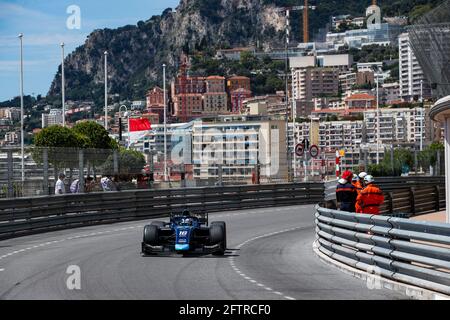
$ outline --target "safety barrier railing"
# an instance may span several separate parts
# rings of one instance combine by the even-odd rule
[[[57,229],[120,221],[144,219],[150,217],[158,217],[167,215],[171,212],[189,209],[195,212],[212,212],[267,207],[306,204],[313,204],[323,201],[324,188],[322,183],[297,183],[293,184],[283,184],[236,186],[201,188],[191,188],[164,190],[145,190],[66,195],[10,199],[0,199],[0,238],[8,238],[36,232],[57,230]]]
[[[393,217],[350,213],[323,208],[316,205],[316,244],[319,251],[330,258],[346,265],[383,277],[445,294],[450,296],[450,224],[425,222]]]

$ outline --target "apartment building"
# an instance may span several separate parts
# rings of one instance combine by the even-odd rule
[[[206,91],[203,96],[203,115],[215,115],[227,113],[228,109],[228,98],[227,94],[225,90],[225,78],[221,76],[210,76],[205,79],[205,87]]]
[[[236,114],[240,114],[242,111],[244,107],[244,102],[252,97],[252,92],[249,90],[242,88],[240,88],[231,92],[230,91],[231,112],[231,113]]]
[[[218,178],[219,172],[219,166],[221,166],[223,179],[244,180],[249,180],[257,165],[260,165],[261,177],[269,179],[286,178],[287,174],[286,157],[286,144],[285,121],[268,120],[261,117],[235,116],[228,117],[218,117],[193,122],[192,131],[192,156],[195,179],[203,179]]]
[[[314,105],[313,98],[334,97],[339,97],[340,93],[339,86],[339,76],[347,73],[351,66],[353,60],[351,55],[324,55],[322,56],[312,56],[296,57],[290,58],[293,97],[297,102],[297,106],[301,106],[305,114],[312,110]]]
[[[150,113],[155,113],[159,115],[159,121],[161,124],[164,120],[164,90],[158,87],[154,87],[154,88],[148,91],[146,97],[146,103],[147,111]],[[168,117],[168,113],[167,111],[167,115]]]
[[[409,41],[409,37],[408,33],[404,33],[399,36],[399,62],[400,84],[400,96],[405,101],[419,100],[423,92],[423,99],[427,99],[431,97],[431,91],[430,86],[415,56]]]
[[[45,128],[49,126],[56,125],[62,125],[63,120],[62,111],[61,109],[50,109],[50,112],[47,114],[42,114],[42,128]]]
[[[0,108],[0,119],[6,119],[14,121],[16,121],[20,120],[20,109],[18,108]]]
[[[389,144],[419,144],[422,136],[423,143],[427,142],[431,139],[430,124],[427,118],[428,110],[420,108],[409,109],[405,108],[397,109],[388,109],[382,108],[379,112],[380,143]],[[366,125],[367,142],[372,143],[376,143],[377,139],[378,131],[376,111],[372,111],[364,113],[364,121]]]
[[[243,114],[247,114],[258,115],[254,111],[250,110],[250,105],[259,104],[264,106],[264,108],[260,108],[257,110],[262,110],[259,115],[264,116],[268,115],[273,117],[280,116],[285,117],[287,111],[289,116],[291,115],[291,104],[286,105],[286,99],[285,95],[283,91],[279,91],[275,94],[262,96],[258,96],[254,97],[248,99],[243,102]]]
[[[235,113],[239,113],[242,108],[242,104],[245,99],[251,96],[250,85],[250,79],[246,77],[235,76],[227,79],[221,76],[211,76],[207,77],[185,77],[187,78],[178,77],[172,84],[172,98],[174,110],[174,116],[184,121],[188,121],[202,116],[206,116],[226,114],[230,113],[229,108],[229,104],[231,104],[231,112]]]
[[[366,86],[371,87],[375,85],[374,71],[360,71],[356,72],[351,72],[344,74],[339,75],[339,83],[341,87],[342,93],[346,93],[351,91],[357,87]]]

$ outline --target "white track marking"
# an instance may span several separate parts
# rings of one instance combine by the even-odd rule
[[[295,300],[295,298],[285,295],[281,292],[275,291],[271,288],[251,278],[244,274],[236,267],[235,262],[235,257],[229,257],[228,260],[233,270],[239,275],[249,282],[270,292],[276,295],[281,296],[285,299],[290,300]],[[302,227],[293,227],[295,228],[284,229],[277,232],[273,232],[254,237],[245,241],[240,244],[236,246],[236,249],[240,249],[244,246],[250,242],[280,234],[304,228]]]
[[[86,234],[82,234],[65,238],[58,240],[50,241],[39,244],[22,249],[7,253],[1,256],[0,255],[0,260],[4,259],[11,256],[15,255],[19,253],[26,252],[35,249],[40,248],[54,244],[77,239],[92,237],[114,232],[119,232],[123,231],[132,230],[138,228],[144,227],[144,225],[135,225],[137,226],[133,226],[124,228],[95,232]],[[5,269],[1,270],[0,271],[5,271],[3,270]]]

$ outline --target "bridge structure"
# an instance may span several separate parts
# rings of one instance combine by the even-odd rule
[[[229,300],[250,299],[254,300],[339,299],[437,299],[449,297],[450,277],[450,224],[413,221],[408,217],[445,208],[444,177],[429,178],[379,179],[389,201],[383,208],[383,216],[357,215],[334,210],[334,202],[331,196],[332,186],[321,183],[305,183],[131,191],[9,199],[0,199],[0,299],[108,299]],[[164,219],[169,212],[185,209],[210,213],[210,221],[220,220],[227,222],[228,246],[225,257],[197,256],[183,258],[177,255],[141,257],[140,244],[144,225],[155,219]],[[80,272],[80,288],[74,289],[67,285],[71,271],[75,266]]]

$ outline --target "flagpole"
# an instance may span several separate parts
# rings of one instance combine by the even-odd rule
[[[166,66],[167,65],[163,64],[163,83],[164,103],[164,181],[168,181],[167,168],[167,111],[166,90]]]

